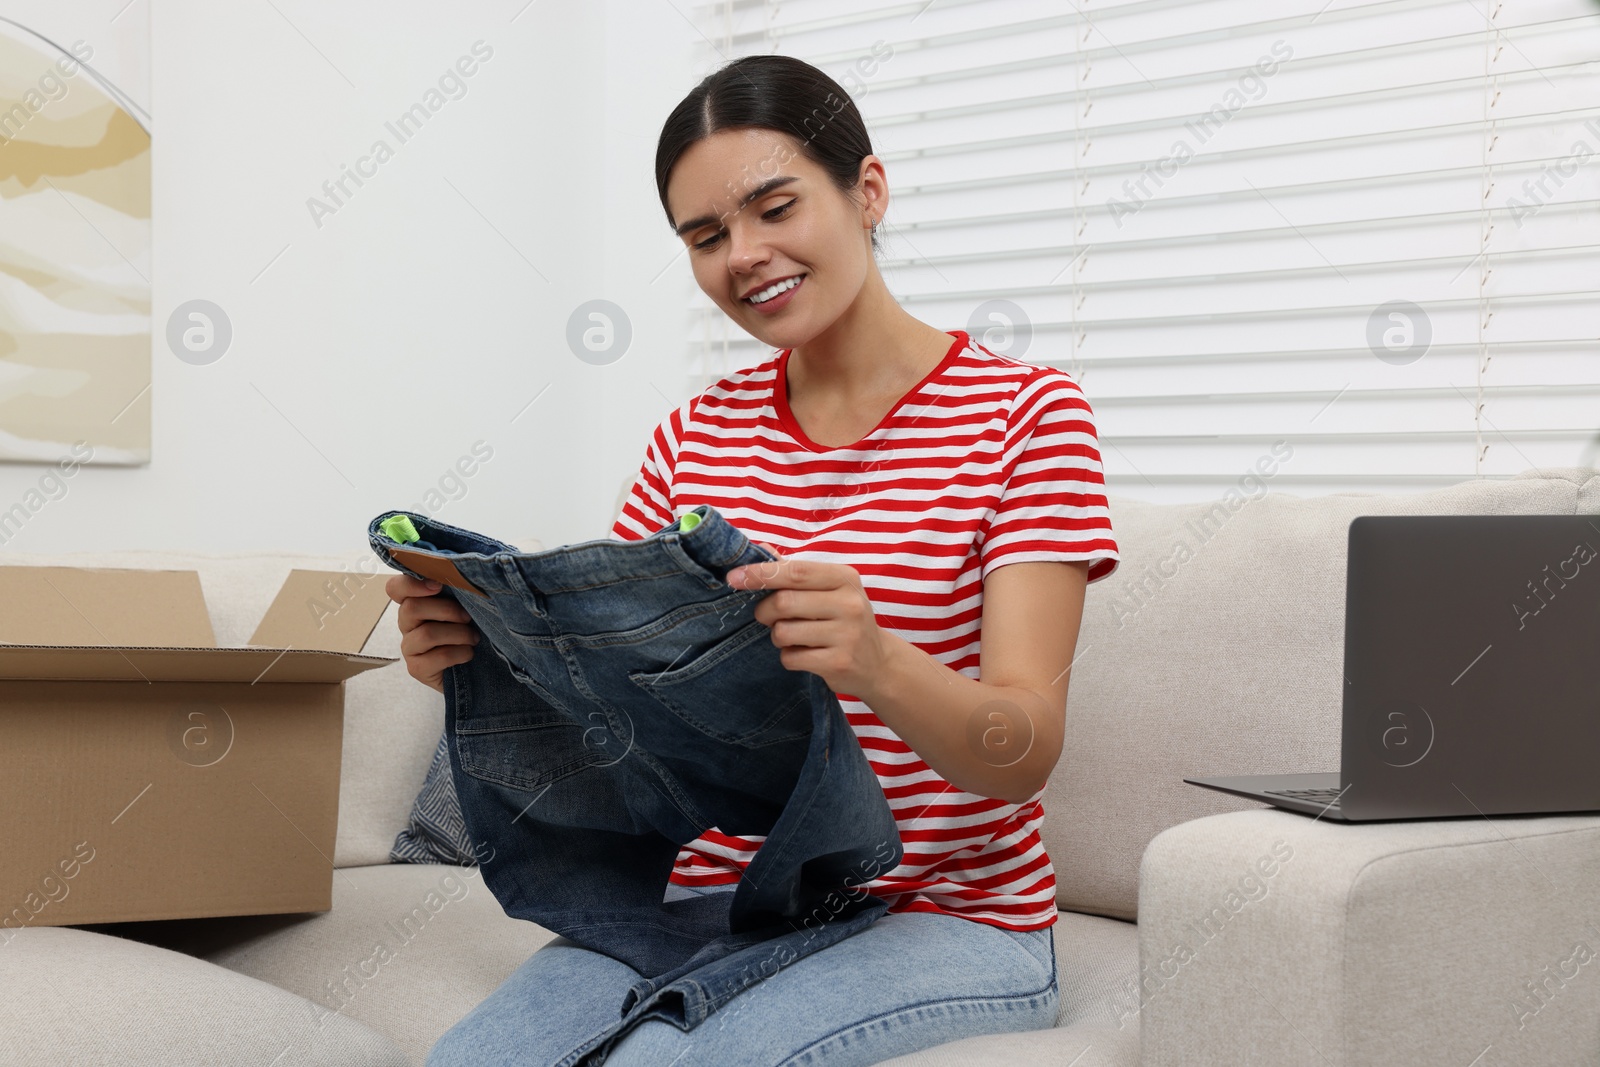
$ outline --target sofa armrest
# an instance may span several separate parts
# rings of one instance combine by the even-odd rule
[[[1155,836],[1141,861],[1139,888],[1140,993],[1138,1007],[1142,1067],[1235,1067],[1252,1064],[1372,1067],[1428,1063],[1480,1067],[1508,1064],[1576,1065],[1600,1063],[1600,816],[1517,816],[1350,825],[1268,808],[1195,819]]]

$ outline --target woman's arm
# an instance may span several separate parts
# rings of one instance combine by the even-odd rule
[[[869,694],[856,694],[933,769],[957,788],[1020,804],[1038,792],[1055,766],[1063,747],[1066,700],[1087,585],[1088,562],[1028,561],[996,568],[985,581],[980,642],[980,682],[957,672],[914,645],[896,636],[885,677]]]
[[[1026,561],[995,568],[985,582],[980,649],[980,682],[951,669],[906,640],[879,628],[857,572],[846,566],[783,556],[776,562],[740,568],[727,576],[733,586],[775,590],[757,605],[756,617],[767,624],[788,668],[818,673],[835,690],[863,700],[922,760],[959,790],[1018,804],[1041,789],[1062,750],[1066,696],[1083,607],[1089,563],[1085,561]]]

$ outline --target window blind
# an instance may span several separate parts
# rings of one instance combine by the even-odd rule
[[[749,52],[784,52],[821,67],[852,92],[891,185],[881,265],[892,294],[914,316],[941,329],[968,328],[986,348],[1071,372],[1094,406],[1110,490],[1160,501],[1216,497],[1264,457],[1276,459],[1270,486],[1292,492],[1407,491],[1553,466],[1600,466],[1600,9],[1596,0],[1125,0],[726,0],[694,9],[705,72]],[[691,390],[773,352],[728,321],[692,283]]]

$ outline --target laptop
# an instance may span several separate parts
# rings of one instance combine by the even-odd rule
[[[1338,772],[1183,778],[1186,782],[1332,820],[1350,822],[1472,816],[1600,811],[1600,515],[1357,516],[1348,531],[1340,768]]]

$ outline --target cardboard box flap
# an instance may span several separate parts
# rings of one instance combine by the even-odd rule
[[[359,653],[390,603],[383,576],[342,572],[293,569],[249,641],[249,645],[282,649],[312,649],[337,652]]]
[[[364,671],[398,661],[394,658],[315,650],[276,650],[264,648],[231,648],[86,647],[30,645],[0,645],[0,680],[256,682],[267,683],[337,683]]]
[[[134,644],[151,647],[215,647],[215,640],[197,571],[3,565],[0,570],[0,642],[11,644],[106,646]]]

